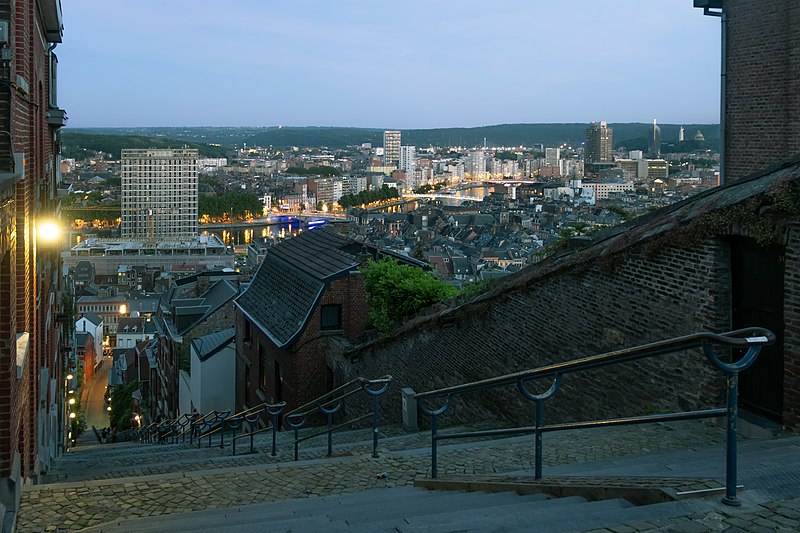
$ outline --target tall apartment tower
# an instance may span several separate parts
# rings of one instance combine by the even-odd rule
[[[121,233],[123,239],[146,241],[167,241],[195,237],[198,232],[198,190],[197,167],[198,149],[123,149],[121,156],[122,197],[121,202]]]
[[[613,162],[613,129],[608,127],[605,121],[591,123],[586,131],[586,139],[584,159],[586,163],[608,163]]]
[[[655,118],[653,121],[653,128],[649,136],[648,143],[648,157],[656,159],[661,157],[661,130],[657,123]]]
[[[401,131],[384,131],[384,166],[393,166],[397,167],[399,164],[399,160],[401,141]]]

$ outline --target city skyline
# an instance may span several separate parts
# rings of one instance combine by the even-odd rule
[[[465,127],[506,123],[590,122],[648,122],[657,116],[659,123],[717,122],[719,117],[719,22],[693,8],[691,2],[620,0],[611,6],[578,0],[568,6],[510,1],[500,8],[475,2],[426,4],[411,2],[398,9],[356,0],[329,5],[311,1],[284,6],[242,0],[222,10],[207,2],[136,3],[86,1],[64,4],[65,40],[56,50],[60,60],[59,99],[69,114],[71,127],[208,126],[348,126],[390,129]]]

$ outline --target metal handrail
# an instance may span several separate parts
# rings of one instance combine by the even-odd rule
[[[437,477],[437,444],[439,440],[533,433],[535,437],[535,478],[540,480],[542,469],[542,434],[546,432],[612,426],[727,416],[726,455],[726,494],[722,501],[729,505],[740,505],[736,493],[737,458],[738,374],[755,363],[762,346],[774,343],[777,337],[766,328],[753,327],[722,333],[702,332],[635,347],[577,359],[460,385],[415,394],[420,410],[431,417],[431,477]],[[556,394],[564,375],[700,347],[711,364],[727,374],[727,407],[695,411],[544,425],[544,402]],[[527,427],[438,435],[437,416],[443,414],[449,407],[453,396],[514,384],[524,397],[536,403],[535,426]],[[736,362],[723,362],[716,353],[714,346],[747,348],[746,353]],[[552,376],[553,381],[548,390],[540,394],[529,392],[527,382]],[[437,408],[429,407],[424,401],[444,398],[443,404]]]
[[[763,328],[747,328],[719,334],[703,332],[647,344],[640,346],[554,364],[535,369],[527,370],[465,384],[415,394],[414,398],[419,400],[477,391],[502,385],[513,384],[520,379],[526,381],[532,379],[563,374],[665,354],[686,349],[698,348],[708,343],[721,344],[736,347],[770,344],[774,342],[776,338],[772,332]],[[748,337],[738,338],[745,333],[751,333]],[[760,341],[747,341],[754,338]]]
[[[299,430],[306,424],[306,418],[311,414],[318,411],[326,416],[327,424],[327,430],[313,436],[318,436],[327,433],[327,455],[332,456],[332,435],[335,430],[333,424],[333,415],[340,411],[345,399],[359,392],[363,392],[372,397],[373,403],[372,410],[373,458],[379,457],[377,450],[378,444],[378,423],[379,419],[378,404],[379,397],[386,391],[393,380],[392,376],[387,375],[380,378],[371,380],[361,377],[356,378],[322,395],[316,399],[284,415],[284,424],[294,431],[294,461],[299,460],[299,443],[312,437],[299,438]],[[369,415],[358,418],[364,420]],[[315,410],[309,407],[315,405]],[[370,388],[378,386],[377,389]]]
[[[305,416],[316,411],[320,403],[326,404],[331,403],[326,398],[333,396],[340,391],[344,390],[354,384],[364,381],[363,377],[358,377],[346,383],[291,411],[285,414],[286,417],[295,416]]]

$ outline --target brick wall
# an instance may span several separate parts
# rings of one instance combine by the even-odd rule
[[[10,205],[7,198],[0,198],[3,220],[8,224],[4,229],[3,248],[0,252],[3,268],[0,277],[0,428],[0,478],[11,476],[13,460],[19,453],[22,478],[29,478],[37,473],[38,464],[45,467],[49,458],[38,457],[37,440],[37,421],[40,416],[47,417],[55,399],[47,397],[40,388],[40,373],[44,367],[51,378],[60,380],[58,349],[54,312],[58,303],[58,294],[51,301],[50,292],[53,280],[52,257],[45,257],[35,246],[35,224],[39,217],[53,216],[55,204],[55,174],[53,132],[47,124],[46,115],[49,99],[49,58],[38,17],[37,2],[30,0],[0,1],[0,16],[10,21],[12,60],[0,73],[3,78],[16,82],[19,75],[27,82],[28,90],[25,95],[5,85],[0,92],[0,122],[6,135],[1,141],[0,157],[4,172],[11,171],[9,153],[24,153],[24,178],[16,184]],[[21,379],[17,379],[15,336],[23,331],[30,334],[29,351]],[[16,480],[10,480],[2,487],[13,487]],[[6,498],[7,494],[3,488],[0,498]],[[42,440],[56,437],[48,434]]]
[[[725,330],[728,323],[729,298],[726,290],[729,271],[725,242],[708,242],[688,248],[667,247],[654,249],[641,245],[605,265],[583,266],[544,277],[534,276],[507,289],[407,326],[399,335],[363,346],[360,350],[333,359],[338,383],[358,375],[370,378],[392,373],[396,382],[382,403],[381,412],[387,419],[400,420],[400,387],[410,387],[419,392],[481,379],[704,330]],[[566,377],[560,391],[546,406],[548,422],[591,419],[597,417],[635,415],[663,410],[692,409],[722,402],[722,375],[712,369],[699,350],[695,350]],[[479,395],[468,406],[458,401],[450,411],[451,421],[501,416],[523,424],[532,421],[533,406],[512,387]],[[550,385],[543,382],[531,389],[543,391]]]
[[[800,4],[795,0],[725,0],[728,36],[727,49],[726,128],[725,143],[726,173],[729,180],[740,178],[772,165],[800,151],[800,30]]]
[[[311,314],[306,327],[298,340],[289,347],[279,349],[256,325],[251,324],[251,341],[246,343],[245,326],[246,316],[237,311],[237,352],[240,356],[237,372],[237,383],[244,383],[245,366],[250,368],[250,397],[245,397],[243,385],[238,392],[237,402],[253,406],[265,401],[269,402],[286,401],[288,411],[328,392],[328,373],[325,354],[334,350],[341,350],[337,346],[360,337],[364,331],[368,310],[362,275],[356,274],[335,280],[328,285],[319,303]],[[341,304],[342,331],[335,333],[323,332],[320,328],[320,307],[329,304]],[[267,389],[259,393],[259,345],[263,350],[266,357]],[[277,398],[276,363],[283,378],[281,386],[282,396]]]

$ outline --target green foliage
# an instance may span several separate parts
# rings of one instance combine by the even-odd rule
[[[119,159],[123,148],[179,148],[185,146],[189,148],[197,148],[202,157],[225,157],[226,153],[224,148],[200,143],[156,137],[133,135],[118,135],[87,133],[80,133],[65,131],[62,135],[62,153],[64,158],[73,158],[77,160],[84,160],[92,156],[97,152],[110,153],[114,158]]]
[[[114,387],[111,391],[110,427],[116,428],[120,431],[130,429],[130,423],[132,414],[131,407],[131,403],[132,393],[138,389],[138,381],[134,381],[127,385],[122,385]]]
[[[383,129],[332,127],[193,127],[169,128],[157,127],[152,128],[138,128],[132,131],[148,140],[158,140],[175,139],[194,147],[192,141],[202,137],[206,142],[230,145],[246,143],[250,146],[295,147],[319,147],[338,148],[370,142],[375,146],[383,145]],[[537,143],[553,146],[566,142],[574,145],[583,142],[588,123],[522,124],[507,124],[466,128],[450,128],[402,130],[403,144],[422,146],[483,146],[484,137],[490,146],[530,146]],[[615,139],[646,139],[652,128],[652,123],[611,123]],[[131,129],[127,128],[69,129],[64,132],[65,141],[70,141],[69,136],[76,135],[111,136],[130,136]],[[715,124],[683,124],[688,136],[699,130],[714,143],[718,144],[719,126]],[[660,124],[663,140],[677,139],[680,124]],[[221,147],[201,145],[207,149],[225,152]],[[76,143],[65,142],[66,147],[72,149]],[[207,154],[211,157],[223,157],[223,155]],[[138,148],[129,143],[125,147]]]
[[[370,308],[370,318],[374,326],[384,335],[388,335],[395,324],[422,309],[456,295],[458,291],[454,288],[446,285],[423,270],[399,263],[389,258],[384,258],[380,261],[369,261],[366,267],[362,269]]]
[[[90,206],[86,207],[74,204],[62,207],[60,214],[63,221],[68,224],[76,219],[80,219],[88,221],[95,220],[100,220],[114,222],[121,217],[121,204],[118,202],[95,207]]]
[[[494,155],[494,158],[500,160],[512,160],[516,161],[519,157],[517,155],[511,152],[507,151],[502,151],[504,152],[499,152]]]
[[[480,281],[464,284],[461,289],[461,296],[465,299],[471,299],[475,297],[488,291],[490,287],[487,281],[484,280]]]
[[[263,204],[260,198],[256,195],[251,193],[235,192],[231,192],[224,195],[200,195],[198,198],[198,211],[200,216],[205,215],[212,217],[221,217],[225,214],[233,213],[233,218],[245,217],[248,213],[253,216],[260,216],[263,211]]]
[[[357,194],[343,195],[338,202],[341,206],[346,208],[354,206],[369,204],[374,202],[387,200],[400,197],[397,188],[391,188],[384,184],[381,189],[374,190],[374,189],[362,191]]]
[[[620,217],[624,221],[628,221],[635,217],[631,212],[619,206],[613,205],[605,207],[608,211],[615,214]]]
[[[308,168],[295,166],[288,167],[284,173],[303,176],[338,176],[341,172],[337,168],[321,165],[319,166],[313,166]]]

